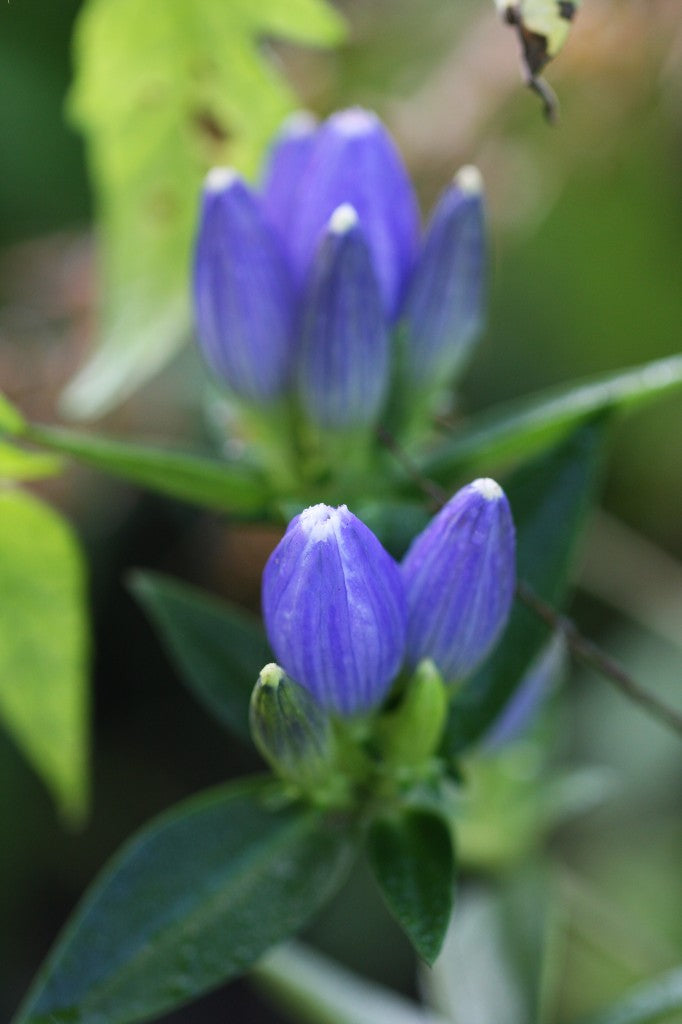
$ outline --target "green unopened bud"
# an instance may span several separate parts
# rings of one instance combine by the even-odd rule
[[[419,663],[411,680],[407,685],[403,699],[398,707],[383,717],[380,723],[380,739],[386,761],[398,767],[412,768],[426,762],[437,750],[441,740],[446,719],[448,702],[448,693],[442,678],[435,665],[430,659],[424,659]]]
[[[305,789],[314,788],[328,775],[332,758],[333,741],[329,716],[308,691],[294,681],[278,665],[270,663],[263,668],[253,691],[250,704],[250,723],[253,739],[259,751],[279,776]]]

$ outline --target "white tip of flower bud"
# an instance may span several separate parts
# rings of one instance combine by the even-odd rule
[[[277,687],[285,674],[281,667],[275,663],[269,663],[260,671],[260,681],[263,686],[272,687]]]
[[[485,499],[491,501],[499,500],[503,495],[502,489],[497,482],[490,478],[481,478],[474,481],[470,486],[475,490]]]
[[[339,235],[345,234],[353,228],[358,222],[358,215],[354,207],[348,203],[344,203],[335,209],[329,221],[329,228],[330,232]]]
[[[454,183],[465,195],[477,195],[482,193],[484,188],[482,175],[478,168],[473,165],[464,165],[456,174],[454,178]]]
[[[336,113],[330,118],[330,122],[338,132],[348,137],[361,136],[375,131],[379,122],[377,115],[360,107],[353,107]]]
[[[234,168],[217,166],[213,168],[207,173],[204,184],[205,190],[209,192],[221,192],[230,188],[240,177]]]

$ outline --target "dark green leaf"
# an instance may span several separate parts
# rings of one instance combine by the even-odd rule
[[[421,470],[430,478],[446,482],[455,474],[465,473],[485,460],[487,467],[500,465],[536,454],[559,441],[571,431],[598,412],[635,406],[665,393],[682,387],[682,356],[675,356],[614,374],[604,375],[525,398],[482,414],[472,421],[467,428],[447,439],[420,463]]]
[[[82,5],[74,39],[75,77],[70,99],[70,115],[86,137],[90,166],[97,195],[103,278],[102,345],[67,389],[64,404],[69,415],[89,417],[101,414],[159,370],[190,333],[189,301],[190,254],[202,177],[212,165],[231,165],[252,176],[282,118],[291,110],[295,98],[267,59],[262,38],[277,36],[318,46],[335,44],[343,37],[343,22],[332,6],[318,0],[200,0],[90,0]]]
[[[564,600],[575,547],[597,484],[604,425],[601,420],[582,427],[550,454],[518,470],[505,486],[517,529],[518,575],[543,599],[555,605]],[[502,641],[486,664],[466,682],[452,704],[446,734],[446,749],[454,753],[480,738],[501,711],[548,635],[546,626],[531,612],[517,601]]]
[[[126,844],[95,883],[58,941],[14,1024],[129,1024],[157,1016],[242,973],[271,946],[299,930],[341,884],[353,846],[340,824],[334,824],[317,811],[291,807],[278,810],[268,804],[269,780],[254,780],[222,787],[189,800],[154,821]]]
[[[261,668],[273,659],[263,630],[254,619],[225,602],[163,575],[138,571],[131,578],[131,589],[153,622],[165,647],[177,665],[184,682],[206,708],[224,725],[243,739],[249,740],[249,700]]]
[[[417,952],[427,963],[432,964],[439,952],[449,923],[453,899],[455,863],[450,832],[441,817],[428,811],[409,809],[396,816],[377,819],[371,826],[368,836],[368,854],[375,876],[388,906],[409,937]]]
[[[245,463],[223,462],[209,458],[183,454],[99,437],[59,428],[30,426],[25,435],[35,443],[70,456],[114,476],[137,484],[153,491],[205,507],[242,514],[262,510],[268,499],[267,486],[257,470]]]
[[[0,618],[0,718],[23,752],[54,794],[65,814],[75,820],[84,816],[88,797],[88,657],[89,641],[85,599],[85,573],[77,541],[68,525],[53,509],[21,490],[0,490],[0,593],[3,597]]]
[[[663,1019],[672,1019],[669,1015],[682,1012],[682,968],[678,967],[669,971],[655,979],[639,985],[621,1000],[594,1015],[581,1019],[580,1024],[650,1024]]]

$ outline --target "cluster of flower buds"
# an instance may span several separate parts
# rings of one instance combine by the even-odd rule
[[[316,505],[296,516],[267,563],[263,579],[263,612],[269,640],[279,664],[327,710],[342,717],[366,713],[380,706],[402,668],[411,673],[429,658],[447,684],[454,683],[468,676],[491,651],[507,622],[515,588],[515,535],[509,505],[501,487],[490,479],[479,479],[458,491],[414,541],[400,565],[387,553],[371,530],[346,508]]]
[[[323,430],[344,431],[374,426],[385,407],[391,379],[402,379],[413,394],[429,392],[451,379],[481,328],[485,255],[481,179],[475,167],[463,168],[443,195],[421,241],[417,203],[406,170],[388,133],[374,114],[357,108],[336,113],[320,126],[305,114],[290,119],[273,149],[260,195],[252,190],[232,169],[216,168],[209,173],[204,189],[194,268],[194,294],[198,337],[207,362],[234,394],[246,402],[264,405],[280,398],[294,398],[310,425]],[[400,345],[395,344],[394,329],[399,328]]]

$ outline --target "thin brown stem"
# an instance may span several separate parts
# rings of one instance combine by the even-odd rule
[[[380,425],[377,429],[377,435],[380,441],[401,465],[409,477],[433,503],[436,509],[441,508],[446,502],[448,498],[447,492],[433,481],[423,475],[413,461],[402,448],[390,432]]]
[[[542,620],[549,628],[560,632],[564,637],[571,652],[576,659],[594,669],[611,682],[615,687],[674,731],[682,736],[682,714],[662,701],[648,690],[640,686],[619,663],[581,633],[573,621],[560,613],[536,594],[528,584],[520,580],[517,585],[517,595],[520,601]]]

